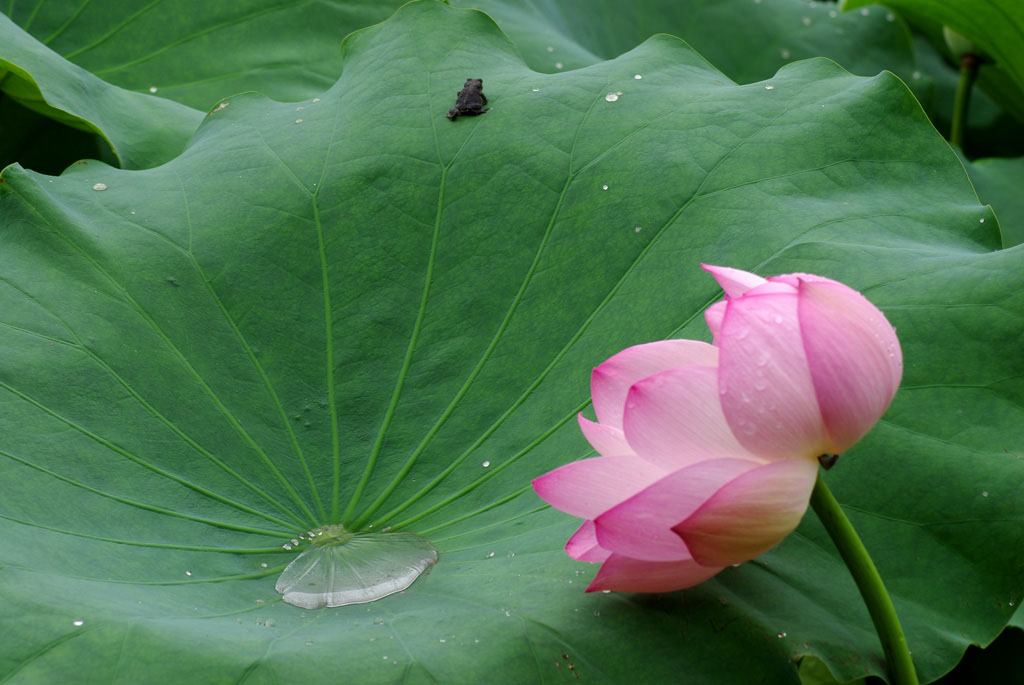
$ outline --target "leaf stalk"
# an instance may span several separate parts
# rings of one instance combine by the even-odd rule
[[[974,82],[977,78],[980,59],[975,54],[965,53],[962,57],[957,88],[955,95],[950,135],[950,142],[961,150],[964,150],[964,142],[969,105]]]
[[[819,470],[809,503],[821,521],[851,573],[864,600],[883,648],[886,664],[893,685],[917,685],[919,681],[912,660],[908,645],[893,604],[879,573],[866,548],[839,504],[824,481],[823,471]]]

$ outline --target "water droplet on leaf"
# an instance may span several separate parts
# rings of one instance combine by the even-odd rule
[[[619,95],[614,92],[610,92],[605,95],[605,100],[609,102],[614,102],[618,100]]]
[[[317,530],[316,539],[283,571],[275,586],[287,603],[307,609],[313,609],[369,602],[406,589],[427,569],[437,561],[437,552],[426,539],[408,532],[350,533],[340,525],[329,525]]]
[[[765,90],[772,90],[775,88],[774,85],[770,84],[766,84],[764,87]]]
[[[158,88],[155,86],[153,86],[149,88],[149,92],[154,94],[158,92]]]
[[[103,183],[97,183],[92,186],[92,190],[99,191],[104,191],[108,189],[107,185]]]

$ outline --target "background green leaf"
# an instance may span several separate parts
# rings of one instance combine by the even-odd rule
[[[334,84],[341,67],[338,43],[347,33],[386,19],[401,3],[397,0],[378,2],[370,0],[320,0],[313,2],[250,0],[243,2],[152,2],[148,0],[120,0],[115,3],[48,2],[43,5],[15,4],[8,11],[12,20],[60,55],[113,85],[145,94],[155,87],[159,95],[204,112],[224,97],[252,89],[278,100],[294,100],[312,96]]]
[[[790,64],[768,82],[736,86],[677,39],[659,35],[619,58],[568,73],[536,74],[486,15],[422,1],[345,40],[340,79],[325,93],[291,104],[241,94],[207,117],[183,154],[159,168],[132,172],[89,163],[55,178],[9,166],[0,182],[0,360],[1,596],[5,603],[0,673],[14,681],[111,680],[319,680],[327,673],[356,682],[523,682],[673,680],[799,682],[792,661],[813,654],[843,680],[882,671],[876,637],[851,580],[812,516],[777,549],[692,590],[656,596],[582,594],[595,567],[569,560],[560,549],[577,522],[544,506],[529,490],[529,478],[590,452],[573,419],[586,405],[589,368],[626,345],[672,336],[707,337],[700,312],[721,294],[697,262],[723,263],[768,274],[804,270],[844,280],[881,306],[899,331],[906,359],[904,385],[883,422],[828,475],[890,585],[924,679],[949,671],[971,641],[986,644],[1002,629],[1022,598],[1022,320],[1021,247],[1002,251],[994,215],[979,204],[960,164],[898,79],[853,77],[825,59]],[[279,544],[338,509],[347,522],[406,528],[430,538],[442,555],[435,569],[405,592],[368,605],[308,612],[280,603],[273,581],[292,557]],[[443,118],[469,76],[482,77],[492,110],[477,118]]]
[[[927,87],[915,64],[910,35],[900,19],[880,6],[864,14],[841,14],[833,3],[808,3],[803,0],[772,0],[764,3],[751,0],[688,0],[684,2],[645,0],[627,4],[610,0],[542,0],[526,4],[510,0],[458,1],[459,5],[486,10],[515,42],[531,68],[548,73],[585,66],[620,55],[657,32],[679,36],[735,82],[746,83],[767,79],[788,62],[820,55],[832,59],[853,73],[872,76],[885,69],[895,72],[915,89]]]
[[[941,0],[887,0],[886,4],[897,9],[906,9],[926,16],[956,31],[971,40],[1004,68],[1017,83],[1018,88],[1024,89],[1024,6],[1016,0],[958,0],[952,3]],[[855,9],[872,4],[872,0],[842,0],[840,4],[843,10]]]
[[[180,152],[202,118],[201,113],[173,102],[114,87],[49,50],[17,26],[5,14],[0,14],[0,87],[6,96],[53,119],[85,131],[95,131],[109,143],[115,155],[125,168],[148,168],[165,162]]]

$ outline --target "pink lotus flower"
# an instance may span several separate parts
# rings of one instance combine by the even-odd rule
[[[817,474],[819,455],[842,453],[865,435],[887,409],[902,377],[902,356],[895,332],[882,313],[856,291],[828,278],[798,273],[767,278],[732,268],[705,266],[726,292],[725,300],[710,307],[704,315],[714,337],[713,344],[687,340],[670,340],[628,347],[593,370],[591,388],[597,423],[578,415],[579,424],[587,440],[601,456],[570,463],[533,480],[535,491],[554,507],[586,520],[565,546],[573,559],[604,563],[587,590],[662,592],[694,586],[730,565],[753,559],[776,545],[798,525],[806,509]]]

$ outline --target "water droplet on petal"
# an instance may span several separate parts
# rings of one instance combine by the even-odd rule
[[[149,92],[153,94],[157,93],[158,92],[158,88],[155,86],[153,86],[149,88]]]
[[[770,84],[766,84],[764,87],[765,90],[772,90],[776,87],[774,85]]]
[[[773,321],[777,324],[781,324],[783,320],[782,316],[776,313],[773,317]]]
[[[103,183],[97,183],[92,186],[92,190],[99,191],[104,191],[108,189],[107,185]]]
[[[610,92],[605,95],[605,100],[609,102],[613,102],[617,101],[619,96],[616,92]]]

